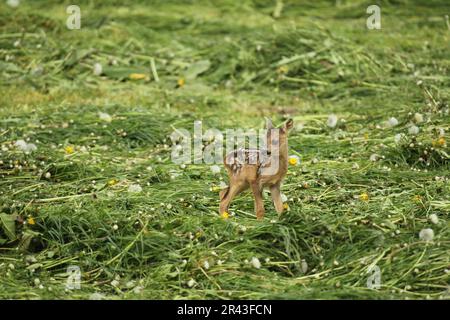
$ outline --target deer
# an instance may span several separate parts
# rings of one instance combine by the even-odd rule
[[[280,216],[284,210],[281,194],[281,184],[287,172],[288,164],[288,135],[293,126],[293,120],[289,119],[279,128],[274,128],[271,120],[266,117],[266,144],[267,148],[250,149],[240,148],[226,154],[223,161],[229,178],[229,186],[221,190],[219,194],[220,199],[219,214],[227,212],[231,202],[236,196],[247,189],[251,189],[254,199],[254,204],[256,217],[259,221],[263,219],[265,212],[262,193],[264,188],[269,188],[276,211]]]

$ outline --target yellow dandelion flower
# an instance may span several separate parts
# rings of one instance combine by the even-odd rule
[[[369,199],[369,195],[365,192],[359,195],[359,199],[362,201],[368,201]]]
[[[183,78],[179,78],[177,82],[177,84],[179,87],[183,87],[185,84],[185,79]]]
[[[29,217],[27,220],[27,223],[30,225],[34,225],[35,223],[35,221],[33,217]]]
[[[418,195],[414,195],[412,199],[414,202],[421,202],[422,200],[422,196]]]
[[[132,73],[129,75],[129,79],[134,80],[141,80],[146,78],[147,77],[146,74],[136,73]]]
[[[66,146],[64,149],[64,150],[67,154],[71,154],[74,153],[75,150],[74,147],[69,145],[70,146]]]
[[[437,145],[442,146],[444,146],[446,142],[444,137],[440,137],[437,141]]]
[[[288,160],[290,165],[291,165],[295,166],[299,164],[300,160],[298,156],[294,155],[291,156],[290,155]]]
[[[214,192],[217,192],[221,190],[222,189],[218,186],[214,186],[210,189]]]
[[[364,140],[368,140],[369,138],[369,134],[368,133],[364,133]]]
[[[221,215],[222,219],[226,220],[229,219],[230,215],[228,212],[225,211],[221,213]]]
[[[196,238],[200,238],[201,237],[203,233],[201,231],[197,231],[199,232],[196,232],[195,236]]]
[[[289,207],[288,203],[283,203],[283,207],[286,211],[287,209],[288,211]]]
[[[110,186],[112,186],[118,183],[118,180],[115,179],[111,179],[106,183]]]
[[[282,74],[286,74],[289,70],[289,69],[286,65],[282,65],[284,66],[280,66],[277,70],[277,73]]]

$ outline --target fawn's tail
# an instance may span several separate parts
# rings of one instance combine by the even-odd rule
[[[229,191],[229,189],[231,188],[227,187],[226,188],[221,190],[219,194],[220,198],[220,200],[222,200],[228,195]]]

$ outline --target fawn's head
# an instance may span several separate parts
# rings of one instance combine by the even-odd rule
[[[274,127],[271,120],[268,118],[266,118],[267,141],[267,147],[270,152],[274,148],[278,148],[283,149],[287,147],[287,138],[289,133],[293,126],[293,119],[288,119],[281,127],[277,128]]]

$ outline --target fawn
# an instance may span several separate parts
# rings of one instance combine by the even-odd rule
[[[265,212],[262,195],[263,188],[269,187],[276,211],[280,214],[284,211],[280,188],[281,183],[287,172],[288,162],[288,134],[293,125],[293,120],[289,119],[279,128],[274,128],[270,119],[266,119],[266,128],[267,150],[262,148],[258,149],[238,149],[231,152],[224,157],[224,164],[229,177],[229,186],[220,192],[220,215],[227,211],[230,204],[234,197],[250,187],[254,197],[256,219],[261,220],[264,216]]]

